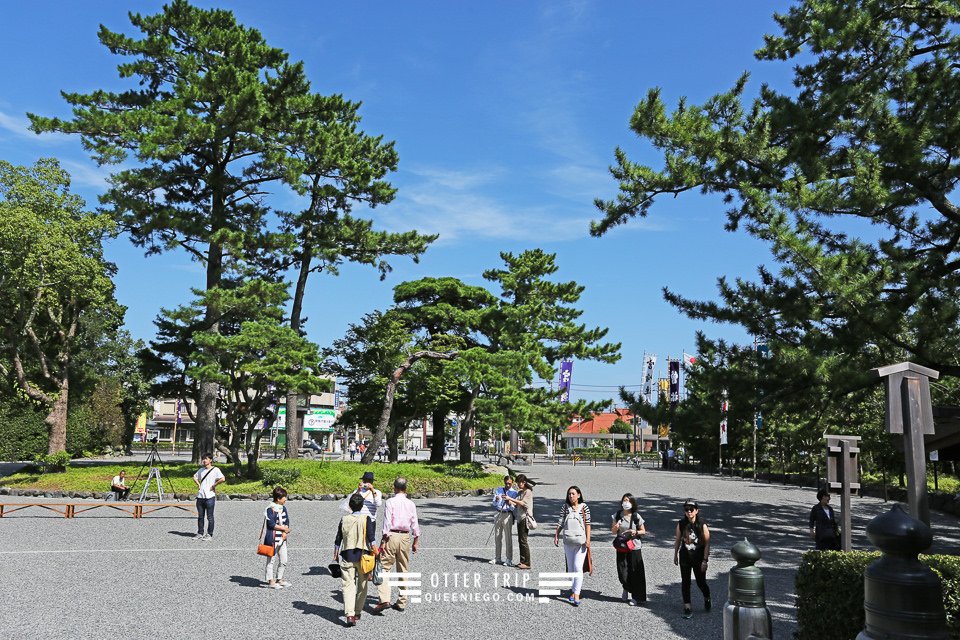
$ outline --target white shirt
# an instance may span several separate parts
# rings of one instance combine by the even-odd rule
[[[121,478],[119,475],[114,477],[112,481],[112,486],[121,486],[125,487],[125,478]]]
[[[200,499],[205,499],[215,497],[214,485],[220,479],[226,479],[218,467],[211,467],[209,470],[205,468],[201,468],[193,476],[200,484],[197,496]]]

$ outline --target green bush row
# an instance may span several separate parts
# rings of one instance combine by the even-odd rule
[[[271,487],[282,486],[280,487],[288,488],[296,482],[303,473],[299,468],[283,468],[263,467],[261,481],[264,486]]]
[[[803,555],[796,577],[797,611],[798,629],[795,636],[796,640],[851,640],[864,628],[864,571],[868,565],[880,556],[880,552],[822,552],[812,551]],[[935,571],[942,580],[948,627],[951,639],[960,640],[960,557],[943,555],[921,555],[920,560]]]

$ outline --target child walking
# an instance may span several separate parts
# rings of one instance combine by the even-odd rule
[[[265,534],[263,544],[274,546],[274,555],[267,560],[265,571],[266,588],[281,589],[292,585],[282,578],[288,561],[287,540],[290,529],[288,512],[285,504],[287,500],[287,492],[283,487],[277,486],[272,493],[272,503],[265,509],[264,524]]]

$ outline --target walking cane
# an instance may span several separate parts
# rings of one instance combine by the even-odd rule
[[[489,544],[491,539],[494,532],[496,528],[496,521],[498,516],[500,512],[497,512],[494,516],[493,526],[491,529],[484,547],[485,549]]]

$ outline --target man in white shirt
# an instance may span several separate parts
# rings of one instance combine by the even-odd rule
[[[214,512],[216,501],[216,485],[226,481],[223,473],[212,464],[212,454],[204,454],[202,458],[203,467],[194,474],[193,479],[199,488],[196,501],[198,516],[198,531],[194,539],[209,541],[213,539],[214,529]],[[203,529],[205,515],[207,522],[207,532],[205,535]]]
[[[113,477],[111,484],[111,489],[116,495],[116,500],[126,500],[130,492],[130,488],[125,485],[125,478],[126,474],[125,470],[121,470],[118,475]]]

